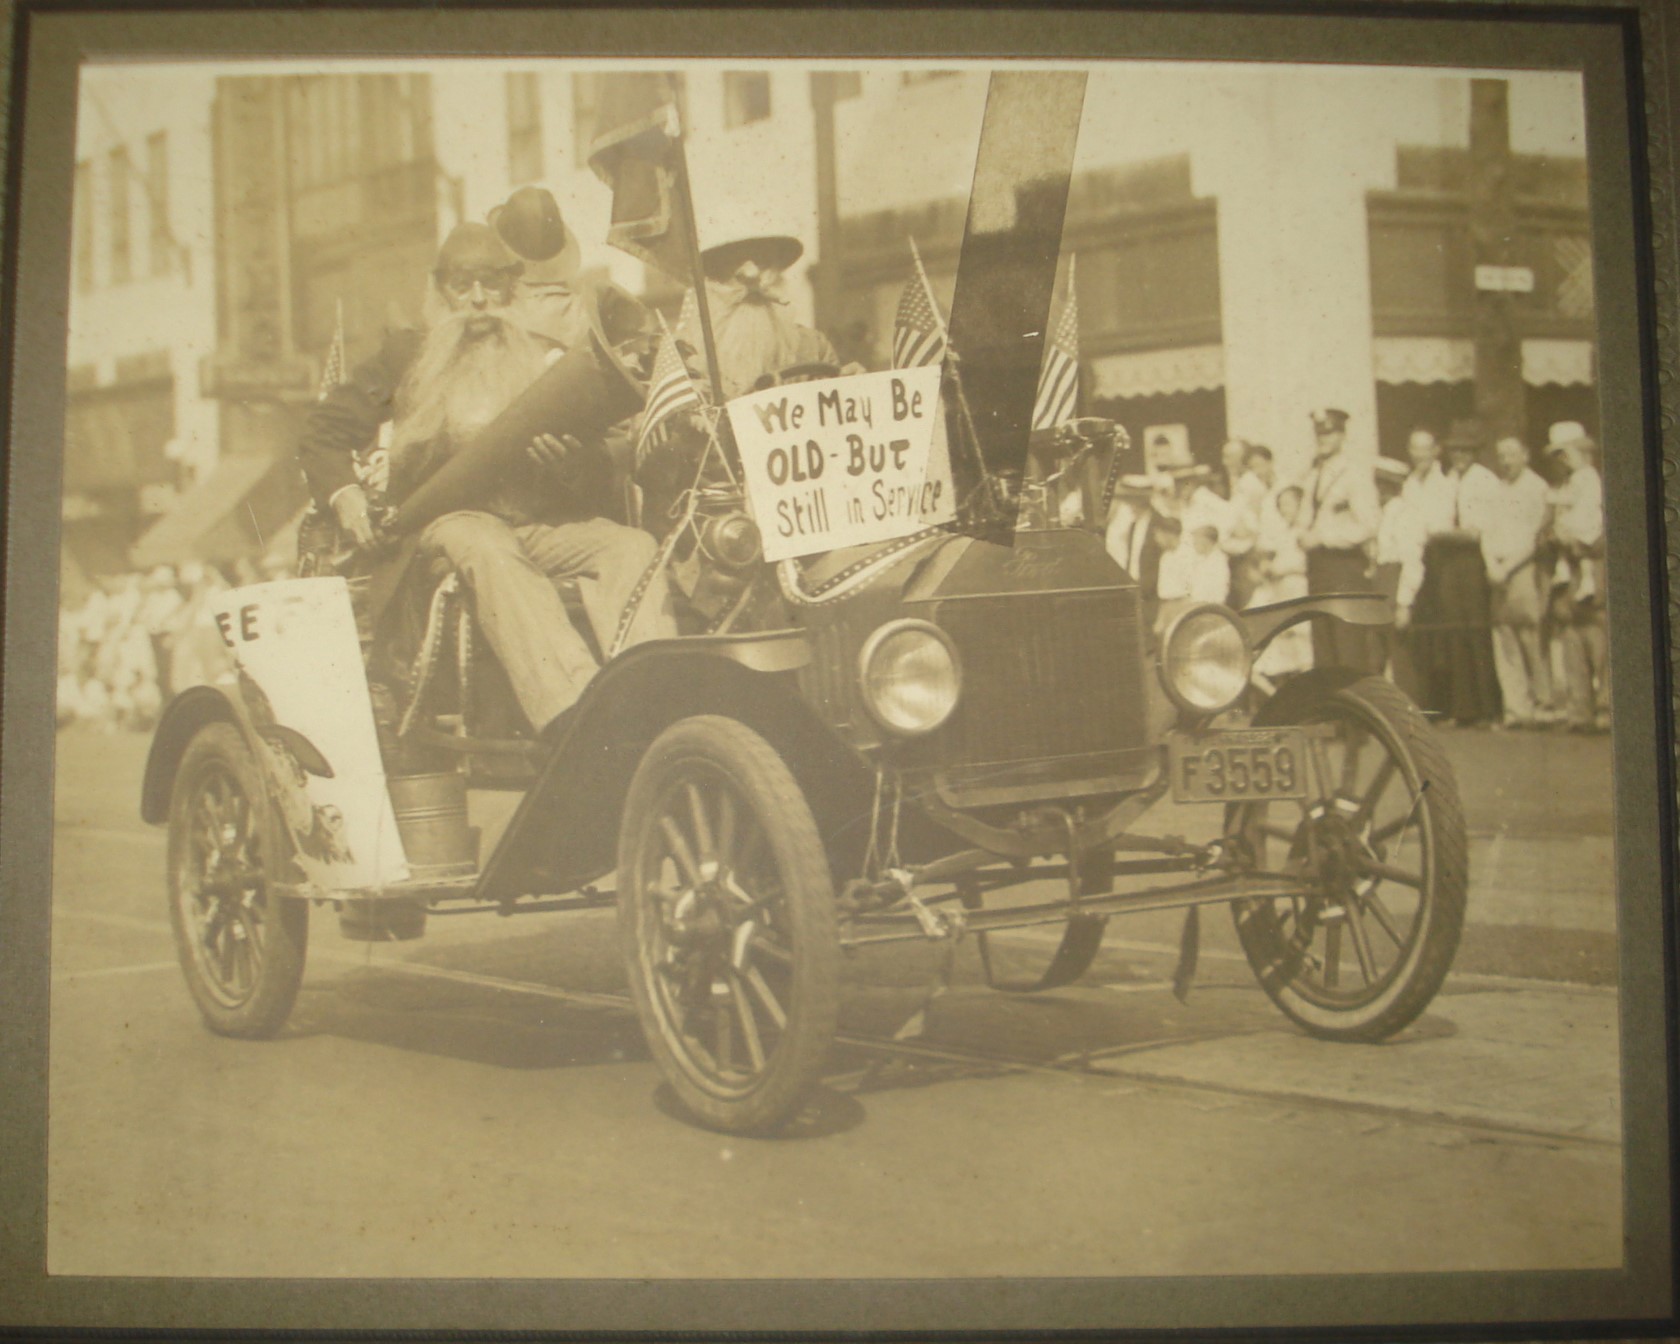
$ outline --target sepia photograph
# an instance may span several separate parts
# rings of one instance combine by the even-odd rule
[[[75,66],[59,294],[62,346],[31,357],[62,384],[62,425],[33,444],[59,471],[52,759],[5,761],[7,794],[35,789],[51,830],[41,1271],[60,1280],[1020,1281],[1599,1274],[1612,1285],[1671,1259],[1668,1166],[1629,1130],[1662,1074],[1662,799],[1625,772],[1667,768],[1644,518],[1613,506],[1659,491],[1656,439],[1641,441],[1634,316],[1606,303],[1603,132],[1583,69],[1441,61],[519,54],[86,55]]]

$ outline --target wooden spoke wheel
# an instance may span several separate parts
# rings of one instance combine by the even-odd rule
[[[1308,879],[1307,894],[1234,903],[1233,909],[1242,946],[1265,991],[1285,1014],[1315,1036],[1358,1041],[1381,1040],[1413,1022],[1440,989],[1456,952],[1464,920],[1468,871],[1466,832],[1453,772],[1421,713],[1392,683],[1372,676],[1316,700],[1298,721],[1326,726],[1330,732],[1312,738],[1309,796],[1305,801],[1243,804],[1228,810],[1226,831],[1238,855],[1257,869]]]
[[[650,1048],[686,1112],[704,1125],[736,1132],[772,1132],[796,1114],[830,1047],[838,1017],[839,943],[831,876],[815,822],[790,770],[761,736],[731,718],[700,716],[678,722],[654,743],[640,764],[627,798],[620,835],[618,882],[621,937],[632,991]]]
[[[237,729],[230,723],[210,723],[189,741],[176,776],[169,815],[168,870],[171,921],[179,959],[191,993],[209,1029],[235,1037],[259,1038],[273,1035],[289,1016],[301,982],[307,944],[307,904],[302,899],[277,897],[270,888],[271,864],[280,842],[258,765]]]

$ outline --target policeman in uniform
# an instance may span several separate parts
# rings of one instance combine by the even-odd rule
[[[1375,539],[1381,514],[1371,466],[1350,459],[1345,450],[1348,412],[1328,406],[1310,413],[1315,437],[1315,460],[1303,484],[1301,544],[1306,553],[1309,595],[1375,592],[1369,573],[1369,544]],[[1381,653],[1370,629],[1316,617],[1312,623],[1315,667],[1342,666],[1370,673],[1381,672]]]

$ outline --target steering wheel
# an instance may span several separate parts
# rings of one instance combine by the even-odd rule
[[[789,366],[777,371],[774,376],[774,386],[794,382],[807,381],[837,377],[841,372],[841,365],[828,361],[814,361]]]

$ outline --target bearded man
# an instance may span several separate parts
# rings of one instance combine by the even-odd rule
[[[827,364],[839,370],[839,359],[832,344],[822,333],[796,322],[789,311],[785,273],[803,254],[803,245],[791,235],[768,234],[730,238],[702,250],[701,257],[724,398],[729,399],[754,390],[787,369],[803,365]],[[704,344],[696,317],[688,315],[678,333],[704,359]]]
[[[307,419],[299,454],[313,494],[359,546],[375,542],[367,494],[355,475],[354,458],[375,440],[381,423],[392,420],[389,499],[399,502],[497,416],[543,372],[555,347],[511,320],[510,309],[522,264],[490,226],[469,223],[458,226],[441,247],[426,300],[426,331],[394,333],[377,355],[319,402]],[[580,444],[541,434],[525,460],[477,508],[446,513],[419,534],[419,553],[448,561],[474,592],[478,622],[506,671],[521,708],[533,728],[548,737],[597,669],[594,657],[566,613],[555,581],[575,578],[600,645],[609,645],[632,591],[656,552],[651,535],[597,516],[601,482]],[[630,627],[626,644],[676,635],[668,587],[658,582],[646,593]]]

